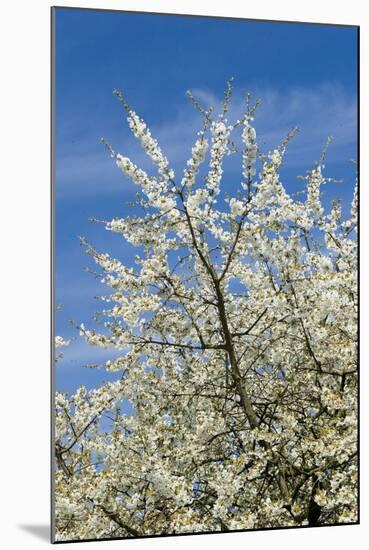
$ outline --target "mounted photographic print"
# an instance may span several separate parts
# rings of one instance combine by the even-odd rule
[[[53,62],[53,332],[52,417],[53,431],[52,506],[53,542],[65,542],[353,524],[358,523],[357,335],[358,26],[282,22],[70,8],[52,8]]]

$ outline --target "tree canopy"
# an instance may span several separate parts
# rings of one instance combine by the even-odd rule
[[[338,200],[328,206],[322,199],[322,186],[336,184],[323,173],[326,150],[303,179],[302,193],[289,194],[279,176],[294,128],[276,149],[264,154],[258,146],[254,122],[257,106],[247,94],[243,115],[233,123],[228,120],[232,86],[229,81],[218,116],[189,94],[201,117],[189,160],[179,178],[144,121],[137,115],[119,91],[114,92],[126,112],[129,127],[153,163],[157,174],[151,176],[104,141],[118,168],[139,187],[137,208],[132,216],[104,221],[105,229],[119,234],[138,250],[128,265],[82,240],[83,246],[99,267],[100,278],[109,290],[104,298],[103,329],[99,332],[80,323],[78,329],[89,345],[119,349],[119,356],[103,365],[107,371],[121,373],[120,379],[89,391],[82,386],[72,395],[56,392],[55,496],[57,540],[72,540],[348,523],[357,522],[357,263],[356,255],[357,193],[356,189],[348,216]],[[242,166],[242,178],[236,191],[230,195],[222,169],[226,155],[235,155]],[[130,402],[135,414],[125,413],[124,402]]]

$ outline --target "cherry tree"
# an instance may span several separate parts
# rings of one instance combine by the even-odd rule
[[[101,332],[78,325],[80,333],[90,345],[118,350],[118,357],[104,363],[105,370],[119,374],[119,379],[88,392],[82,385],[74,395],[56,392],[55,498],[57,540],[71,540],[353,523],[357,522],[357,276],[356,257],[357,191],[353,197],[350,214],[345,216],[339,200],[327,205],[322,199],[322,186],[335,184],[323,174],[326,150],[304,178],[304,193],[290,196],[279,177],[293,129],[276,149],[263,155],[258,145],[254,125],[256,107],[247,94],[243,116],[231,124],[228,119],[232,88],[229,81],[219,116],[188,94],[201,115],[199,130],[183,173],[178,178],[145,122],[136,114],[119,91],[114,92],[126,112],[129,127],[153,163],[157,175],[151,176],[104,141],[118,168],[139,187],[138,214],[105,222],[105,229],[119,234],[138,251],[128,265],[82,241],[86,251],[98,265],[101,280],[109,289],[104,299],[103,326]],[[225,156],[239,154],[243,177],[231,197],[222,176]],[[129,402],[135,413],[127,415],[124,403]]]

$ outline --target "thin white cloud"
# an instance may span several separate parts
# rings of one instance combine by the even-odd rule
[[[306,89],[298,88],[281,91],[260,88],[252,91],[252,97],[261,99],[261,104],[255,116],[255,124],[260,144],[265,151],[277,146],[290,129],[294,126],[298,126],[300,131],[291,144],[288,153],[288,166],[297,168],[311,166],[319,156],[328,135],[333,135],[334,139],[329,155],[331,163],[348,160],[356,153],[357,115],[357,100],[337,84],[332,83]],[[85,142],[81,147],[57,159],[57,198],[80,198],[84,196],[117,194],[128,199],[137,191],[137,187],[120,173],[112,159],[103,151],[89,152]],[[188,105],[179,111],[176,120],[157,127],[151,127],[152,133],[158,140],[163,150],[176,170],[180,174],[190,153],[192,144],[201,125],[201,115],[194,110],[189,116]],[[153,173],[149,160],[132,137],[121,143],[121,137],[115,136],[117,140],[111,139],[112,143],[117,143],[117,150],[127,156],[146,170]],[[244,108],[244,94],[237,92],[234,96],[228,118],[233,121],[240,116]],[[207,106],[219,106],[221,99],[203,90],[194,90],[194,94]],[[90,135],[85,141],[91,141]]]
[[[298,88],[288,89],[284,92],[270,89],[256,89],[252,91],[252,100],[258,99],[262,102],[256,113],[254,122],[257,132],[259,141],[266,151],[277,146],[293,126],[299,126],[299,133],[291,145],[292,151],[288,161],[291,166],[300,166],[312,163],[323,147],[328,136],[333,134],[334,140],[330,153],[332,160],[341,160],[342,148],[347,147],[355,151],[357,134],[357,98],[347,93],[339,84],[328,83],[308,89]],[[229,120],[234,120],[240,117],[245,107],[245,94],[235,93],[229,114]],[[207,106],[220,104],[221,97],[216,97],[207,91],[195,90],[194,94]]]
[[[82,278],[82,275],[79,280],[64,281],[57,285],[56,294],[56,299],[57,303],[62,303],[72,300],[75,305],[76,301],[83,303],[86,299],[90,299],[96,297],[109,294],[109,288],[104,285],[100,282],[96,280],[91,282],[87,280],[87,277]]]
[[[77,336],[75,341],[72,341],[70,345],[66,348],[63,348],[63,356],[57,363],[55,368],[59,370],[68,371],[79,368],[82,366],[91,365],[96,365],[103,366],[107,360],[112,359],[119,356],[119,352],[113,347],[104,349],[92,346],[86,343],[82,337]]]

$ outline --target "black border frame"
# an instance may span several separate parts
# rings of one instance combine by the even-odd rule
[[[206,531],[186,533],[166,534],[119,537],[109,538],[73,539],[66,541],[55,541],[55,479],[54,475],[55,453],[54,443],[55,437],[55,344],[55,247],[55,114],[56,94],[55,71],[55,55],[56,51],[55,42],[55,26],[56,10],[72,10],[122,13],[197,18],[276,23],[287,23],[293,25],[301,25],[330,26],[357,29],[357,52],[356,56],[357,68],[357,169],[358,187],[358,231],[357,235],[358,249],[358,272],[357,276],[358,290],[358,346],[357,350],[358,366],[358,384],[357,393],[358,413],[357,433],[358,469],[357,522],[341,523],[318,526],[314,528],[340,527],[360,525],[361,503],[361,467],[360,460],[361,456],[360,437],[361,422],[360,405],[360,389],[361,385],[360,374],[360,221],[361,217],[360,212],[360,25],[337,23],[325,23],[305,21],[276,20],[214,15],[174,13],[106,8],[97,8],[50,5],[50,198],[50,225],[51,229],[50,242],[50,301],[51,305],[50,326],[51,345],[50,362],[50,403],[51,407],[50,416],[50,543],[55,544],[62,544],[127,540],[151,539],[205,535],[217,535],[248,532],[281,531],[303,529],[315,529],[310,526],[292,526],[250,529],[240,529],[228,531]]]

